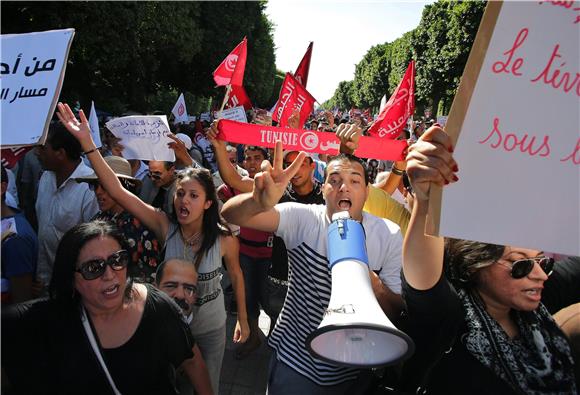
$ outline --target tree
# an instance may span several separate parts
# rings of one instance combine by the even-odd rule
[[[129,109],[144,113],[155,110],[168,111],[172,108],[155,108],[179,92],[188,92],[201,102],[207,102],[206,98],[215,97],[223,93],[215,89],[211,73],[244,36],[248,36],[249,44],[245,83],[253,100],[266,101],[270,98],[274,82],[275,60],[271,26],[264,13],[265,2],[21,2],[2,2],[1,33],[20,33],[74,27],[76,32],[72,45],[61,95],[62,99],[73,102],[79,100],[85,109],[92,99],[101,108],[119,114]]]

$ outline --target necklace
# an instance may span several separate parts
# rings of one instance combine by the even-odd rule
[[[181,235],[184,242],[184,244],[188,245],[191,247],[197,244],[200,240],[202,236],[201,232],[194,233],[193,235],[187,238],[184,236],[183,231],[181,231]]]

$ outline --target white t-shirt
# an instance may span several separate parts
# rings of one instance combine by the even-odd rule
[[[288,293],[281,313],[269,341],[270,346],[276,350],[278,359],[317,384],[328,386],[355,379],[359,370],[332,365],[311,356],[306,349],[305,342],[308,335],[318,328],[330,301],[331,291],[331,273],[328,267],[327,252],[327,228],[330,222],[326,214],[326,205],[307,205],[296,203],[282,203],[275,206],[280,215],[280,222],[276,234],[283,239],[288,250],[289,272],[288,278],[289,282]],[[367,237],[366,244],[369,261],[369,268],[379,275],[382,282],[397,294],[401,293],[402,236],[399,227],[391,221],[363,212],[363,226]]]
[[[70,177],[57,188],[55,172],[45,171],[40,179],[36,204],[38,223],[39,254],[37,270],[37,277],[46,284],[50,282],[57,247],[64,233],[76,225],[90,220],[99,210],[98,204],[95,195],[89,188],[88,184],[83,182],[78,183],[73,179],[93,174],[92,170],[81,161]]]

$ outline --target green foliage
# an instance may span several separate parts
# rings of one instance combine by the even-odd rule
[[[431,107],[435,116],[436,111],[447,113],[461,77],[482,16],[486,3],[482,1],[463,1],[441,0],[425,7],[419,26],[391,43],[386,43],[372,47],[356,66],[354,78],[346,90],[344,81],[340,83],[331,99],[323,105],[328,108],[336,106],[346,110],[353,105],[361,108],[370,107],[377,108],[383,95],[390,96],[400,81],[411,59],[416,61],[415,89],[416,93],[416,107],[420,113],[426,107]]]
[[[204,110],[219,95],[223,95],[223,88],[216,90],[211,73],[244,36],[248,36],[248,55],[244,83],[253,102],[267,102],[272,95],[275,71],[275,59],[272,26],[264,14],[265,2],[2,2],[1,33],[19,33],[73,27],[76,31],[72,45],[61,97],[69,102],[80,100],[84,108],[94,99],[98,107],[118,114],[128,110],[144,113],[160,110],[170,112],[179,92],[189,92],[191,104],[187,102],[189,112],[198,107]]]

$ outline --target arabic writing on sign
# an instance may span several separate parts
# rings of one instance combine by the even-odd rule
[[[47,60],[43,62],[41,67],[41,61],[36,59],[38,58],[33,56],[32,61],[35,66],[29,65],[24,68],[24,75],[28,77],[32,76],[38,72],[51,71],[55,68],[56,63],[56,59],[52,58]],[[22,53],[20,53],[12,64],[12,68],[9,63],[0,62],[0,75],[16,74],[19,69],[20,63],[21,63]]]
[[[47,95],[48,89],[46,88],[42,88],[38,90],[36,89],[25,89],[21,85],[20,90],[16,90],[11,99],[8,103],[11,103],[18,99],[26,98],[39,97],[43,97]],[[0,100],[8,100],[10,93],[10,88],[2,88],[0,92]]]

